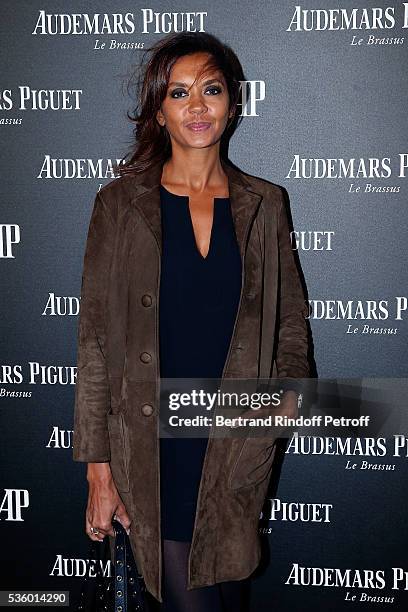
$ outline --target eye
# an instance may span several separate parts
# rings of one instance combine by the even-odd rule
[[[205,91],[211,91],[215,92],[215,96],[216,95],[222,92],[222,88],[219,86],[211,86]]]
[[[181,89],[176,89],[172,91],[170,95],[171,97],[176,99],[182,96],[177,95],[180,94],[186,93],[185,90]]]

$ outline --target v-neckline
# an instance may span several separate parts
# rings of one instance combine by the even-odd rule
[[[192,239],[194,249],[198,256],[202,262],[207,262],[214,248],[213,244],[214,240],[214,229],[216,218],[217,201],[222,200],[229,200],[229,197],[214,197],[213,200],[212,221],[211,226],[209,244],[207,254],[203,256],[197,245],[196,237],[193,224],[190,206],[190,197],[186,195],[175,194],[171,192],[161,183],[161,186],[167,193],[176,198],[182,199],[186,205],[187,213],[189,221],[190,232]]]
[[[213,238],[215,221],[216,209],[216,198],[213,199],[212,218],[210,234],[208,250],[206,255],[204,256],[199,249],[198,246],[194,229],[191,212],[190,205],[190,200],[188,196],[185,196],[188,215],[190,228],[195,250],[202,261],[205,262],[207,261],[213,249]]]

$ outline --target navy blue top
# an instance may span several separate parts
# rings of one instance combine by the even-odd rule
[[[229,198],[215,198],[209,251],[205,258],[201,255],[196,244],[188,197],[174,194],[161,185],[162,253],[159,304],[160,377],[165,378],[220,378],[225,364],[237,312],[241,288],[241,257],[236,239]],[[162,537],[168,539],[190,541],[194,524],[196,503],[202,468],[208,438],[162,438],[160,444],[161,517]]]

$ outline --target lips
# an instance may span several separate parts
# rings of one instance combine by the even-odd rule
[[[186,127],[191,130],[195,132],[199,132],[204,131],[210,127],[212,123],[206,122],[192,122],[188,124],[187,123]]]

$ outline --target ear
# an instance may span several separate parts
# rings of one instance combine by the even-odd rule
[[[165,121],[164,116],[161,110],[159,109],[156,114],[156,118],[158,122],[162,127],[165,125]]]

